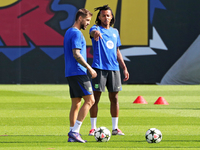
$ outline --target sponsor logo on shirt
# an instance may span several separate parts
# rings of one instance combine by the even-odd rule
[[[110,40],[106,42],[106,44],[109,49],[113,49],[114,47],[114,43]]]

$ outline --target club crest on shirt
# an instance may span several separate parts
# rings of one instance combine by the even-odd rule
[[[117,37],[116,34],[113,33],[113,37],[117,38],[115,37]]]
[[[110,49],[113,49],[114,47],[114,43],[110,40],[106,42],[106,46]]]

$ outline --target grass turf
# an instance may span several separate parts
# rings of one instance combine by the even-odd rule
[[[200,86],[196,85],[178,86],[139,85],[123,85],[123,89],[119,94],[120,113],[119,114],[119,127],[125,134],[125,136],[112,136],[109,142],[103,143],[97,143],[93,137],[87,135],[90,129],[90,119],[88,114],[81,128],[81,132],[83,139],[87,140],[87,143],[68,143],[67,140],[68,139],[67,134],[69,130],[69,111],[71,103],[70,101],[68,85],[0,85],[0,150],[34,150],[44,150],[53,149],[57,150],[76,149],[101,149],[114,150],[118,149],[122,150],[131,149],[156,149],[160,150],[163,149],[167,150],[178,149],[191,149],[200,149]],[[109,107],[108,93],[104,92],[100,100],[97,126],[105,126],[110,130],[112,130],[112,125]],[[144,136],[147,130],[153,127],[157,128],[163,133],[163,138],[161,142],[157,144],[151,144],[147,143]],[[154,103],[160,96],[164,97],[170,105],[154,105]],[[133,102],[140,94],[149,104],[133,104]]]

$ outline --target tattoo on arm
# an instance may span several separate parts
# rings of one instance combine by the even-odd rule
[[[84,59],[80,53],[80,49],[73,49],[73,55],[74,57],[77,61],[79,63],[84,67],[87,68],[88,64]]]

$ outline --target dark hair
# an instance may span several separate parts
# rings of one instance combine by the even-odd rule
[[[80,9],[77,11],[75,21],[77,21],[80,15],[81,16],[84,18],[88,15],[92,16],[93,14],[88,10],[84,8]]]
[[[96,25],[101,25],[101,20],[98,18],[100,15],[101,10],[110,10],[112,15],[112,20],[111,18],[110,26],[112,26],[114,24],[115,20],[113,13],[111,9],[108,5],[103,5],[105,6],[95,8],[94,10],[96,11],[99,10],[98,15],[97,13],[96,22],[95,20]]]

